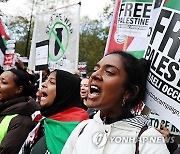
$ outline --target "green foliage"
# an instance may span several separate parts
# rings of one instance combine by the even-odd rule
[[[102,27],[102,22],[97,20],[89,20],[87,17],[83,19],[83,23],[81,25],[82,28],[80,34],[80,38],[79,57],[79,61],[86,61],[87,63],[87,70],[88,72],[92,71],[92,70],[94,66],[102,57],[103,56],[107,38],[107,29]]]
[[[84,61],[87,62],[87,72],[91,72],[92,71],[95,64],[103,57],[106,44],[107,40],[112,17],[113,13],[113,6],[115,5],[107,5],[103,10],[103,12],[98,20],[92,20],[88,19],[88,17],[83,18],[81,22],[80,39],[79,45],[80,43],[79,52],[79,60],[80,62]],[[113,0],[114,2],[116,1],[114,0]]]
[[[10,19],[6,21],[6,25],[8,28],[10,39],[12,39],[16,41],[16,44],[15,49],[16,53],[18,53],[22,56],[26,55],[25,54],[27,43],[27,38],[29,27],[29,22],[27,18],[26,17],[18,16],[12,17],[12,16],[7,19]],[[29,41],[28,48],[28,52],[30,49],[30,43]],[[30,39],[31,41],[32,32],[30,34]]]
[[[20,40],[24,39],[26,36],[28,29],[28,23],[29,23],[27,19],[27,18],[21,16],[17,16],[15,17],[11,17],[11,20],[7,26],[8,26],[9,31],[10,35],[13,39]]]

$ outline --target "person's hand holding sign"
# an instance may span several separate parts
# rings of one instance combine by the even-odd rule
[[[170,133],[168,129],[167,129],[163,123],[161,123],[160,126],[160,128],[156,128],[156,130],[157,130],[162,134],[165,139],[168,139],[170,137]]]

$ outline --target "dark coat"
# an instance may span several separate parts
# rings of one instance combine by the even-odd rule
[[[173,154],[180,154],[180,147],[176,149]]]
[[[38,104],[32,99],[25,97],[21,97],[2,103],[1,101],[0,104],[0,123],[6,115],[18,114],[17,116],[12,119],[9,125],[7,133],[3,139],[0,146],[0,153],[3,154],[17,154],[28,135],[31,130],[35,127],[35,123],[33,122],[31,118],[31,114],[40,109],[39,104]]]

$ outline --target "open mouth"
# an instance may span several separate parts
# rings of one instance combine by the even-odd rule
[[[101,91],[100,88],[94,85],[91,85],[90,88],[90,92],[88,96],[89,98],[93,98],[99,96]]]
[[[82,95],[83,94],[87,93],[87,91],[81,91]]]
[[[42,92],[41,97],[41,98],[45,98],[44,99],[48,96],[46,92]]]
[[[83,96],[87,95],[87,92],[81,92],[80,94]]]

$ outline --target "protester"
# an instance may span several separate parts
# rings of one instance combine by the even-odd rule
[[[131,55],[125,52],[116,51],[109,54],[104,57],[95,65],[94,70],[89,80],[89,90],[87,102],[87,106],[90,108],[95,108],[100,110],[94,115],[93,119],[86,120],[79,124],[73,131],[67,141],[62,151],[62,154],[97,154],[103,153],[124,154],[124,153],[131,154],[135,153],[148,154],[158,154],[162,153],[164,154],[168,154],[169,152],[164,142],[163,137],[155,128],[150,128],[146,129],[146,124],[148,121],[148,117],[145,115],[138,115],[134,117],[131,113],[132,108],[136,106],[140,102],[144,100],[146,88],[146,80],[149,69],[149,62],[144,59],[139,60],[135,58]],[[154,142],[150,140],[152,137],[158,139]],[[141,139],[138,142],[137,138]]]
[[[80,87],[80,94],[84,104],[86,105],[87,98],[88,92],[88,83],[89,79],[88,78],[84,78],[81,80]]]
[[[83,104],[81,100],[79,90],[80,92],[80,82],[77,77],[70,73],[62,70],[56,70],[51,72],[49,76],[46,81],[42,85],[42,89],[38,92],[40,102],[42,108],[41,113],[44,119],[40,121],[36,128],[30,133],[21,150],[20,153],[48,153],[59,154],[61,151],[67,139],[72,131],[77,125],[81,121],[89,118],[85,110],[82,108]],[[35,138],[31,138],[32,135]],[[35,131],[38,130],[38,133]]]
[[[12,68],[24,71],[27,73],[29,79],[31,90],[29,89],[32,93],[31,92],[31,97],[36,100],[36,94],[37,90],[36,89],[35,84],[37,80],[34,74],[33,73],[29,73],[31,72],[27,69],[28,70],[24,69],[24,65],[22,64],[24,64],[21,60],[17,59],[19,60],[16,62],[14,67]]]
[[[86,106],[86,104],[88,93],[88,84],[89,78],[84,78],[81,80],[80,89],[80,94],[83,102]],[[87,108],[87,112],[89,116],[89,118],[93,118],[93,117],[97,111],[96,109],[91,109]]]
[[[22,70],[12,69],[11,69],[4,72],[0,75],[0,153],[3,154],[17,154],[20,149],[23,143],[27,137],[30,131],[35,127],[35,123],[31,121],[31,114],[40,109],[40,106],[30,97],[32,93],[30,90],[29,78],[26,72]]]

